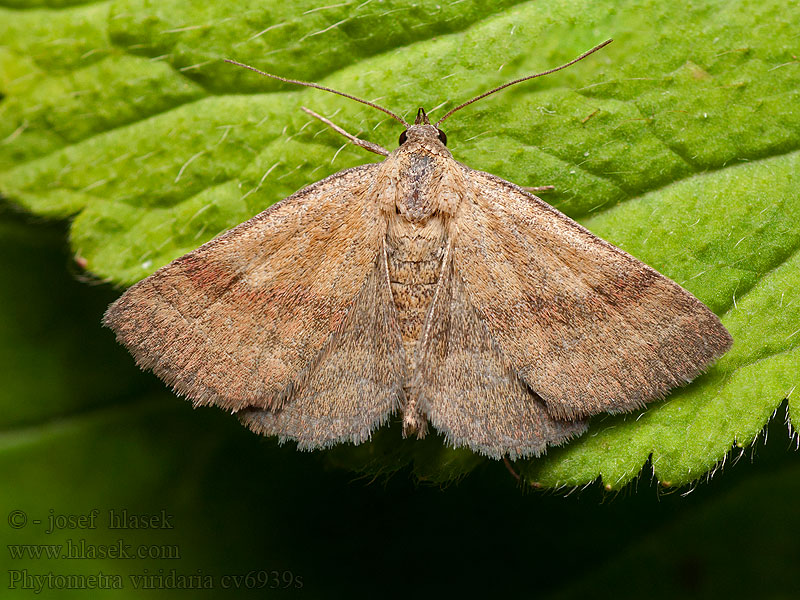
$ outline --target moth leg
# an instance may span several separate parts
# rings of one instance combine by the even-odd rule
[[[389,151],[385,149],[381,146],[372,142],[358,138],[349,133],[326,118],[303,106],[301,109],[308,114],[324,123],[330,127],[335,131],[348,139],[354,144],[374,153],[385,156],[389,156]]]
[[[507,455],[502,458],[506,468],[509,472],[518,482],[521,481],[521,477],[514,468],[509,459]]]
[[[523,190],[532,193],[538,193],[554,191],[556,186],[550,185],[546,185],[544,186],[521,186]]]

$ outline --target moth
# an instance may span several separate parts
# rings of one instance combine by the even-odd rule
[[[434,125],[421,107],[413,124],[376,104],[315,84],[267,76],[340,94],[382,110],[405,126],[394,152],[353,136],[312,111],[306,110],[362,147],[385,156],[384,161],[344,170],[305,188],[173,262],[131,287],[107,311],[103,319],[143,369],[149,369],[196,406],[215,405],[234,413],[254,432],[296,441],[299,449],[325,448],[340,442],[362,443],[395,413],[402,415],[403,435],[425,436],[429,423],[454,447],[466,447],[493,458],[534,456],[585,431],[590,415],[635,410],[693,379],[731,346],[731,337],[709,308],[672,281],[584,228],[521,187],[455,161],[439,124],[456,111],[507,86],[570,66],[608,43],[611,39],[563,66],[505,84],[452,109]]]

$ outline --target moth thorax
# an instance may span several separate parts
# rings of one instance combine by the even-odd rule
[[[435,158],[425,153],[418,152],[408,155],[402,162],[400,166],[402,176],[397,191],[395,202],[396,212],[411,221],[419,222],[427,219],[437,208],[437,201],[434,182],[436,169]]]
[[[458,191],[452,177],[452,165],[458,165],[453,160],[423,152],[415,152],[398,158],[394,166],[396,175],[392,185],[387,191],[385,209],[411,222],[421,222],[440,212],[454,214],[454,197]]]

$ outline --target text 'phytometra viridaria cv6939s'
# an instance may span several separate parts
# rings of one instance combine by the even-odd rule
[[[690,381],[731,346],[731,338],[716,316],[689,292],[628,254],[597,237],[529,192],[495,176],[474,170],[453,159],[439,125],[455,111],[503,87],[547,73],[539,73],[507,84],[460,105],[432,125],[421,108],[413,125],[384,108],[322,86],[282,79],[336,93],[379,108],[403,124],[399,147],[392,152],[356,137],[306,109],[355,143],[386,158],[381,162],[347,169],[303,189],[161,269],[129,289],[108,309],[104,320],[141,366],[153,372],[196,405],[216,405],[234,412],[255,432],[296,441],[300,449],[324,448],[340,442],[362,443],[394,414],[402,416],[404,434],[425,435],[429,422],[453,446],[464,446],[494,458],[536,455],[585,431],[587,418],[597,413],[631,411]],[[607,42],[547,74],[565,67],[604,46]]]

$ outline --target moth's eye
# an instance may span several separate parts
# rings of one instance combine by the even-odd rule
[[[403,131],[400,136],[399,139],[399,145],[403,145],[407,140],[407,135],[406,131]]]
[[[438,136],[439,139],[446,147],[447,143],[447,137],[445,133],[441,130],[437,128]]]

